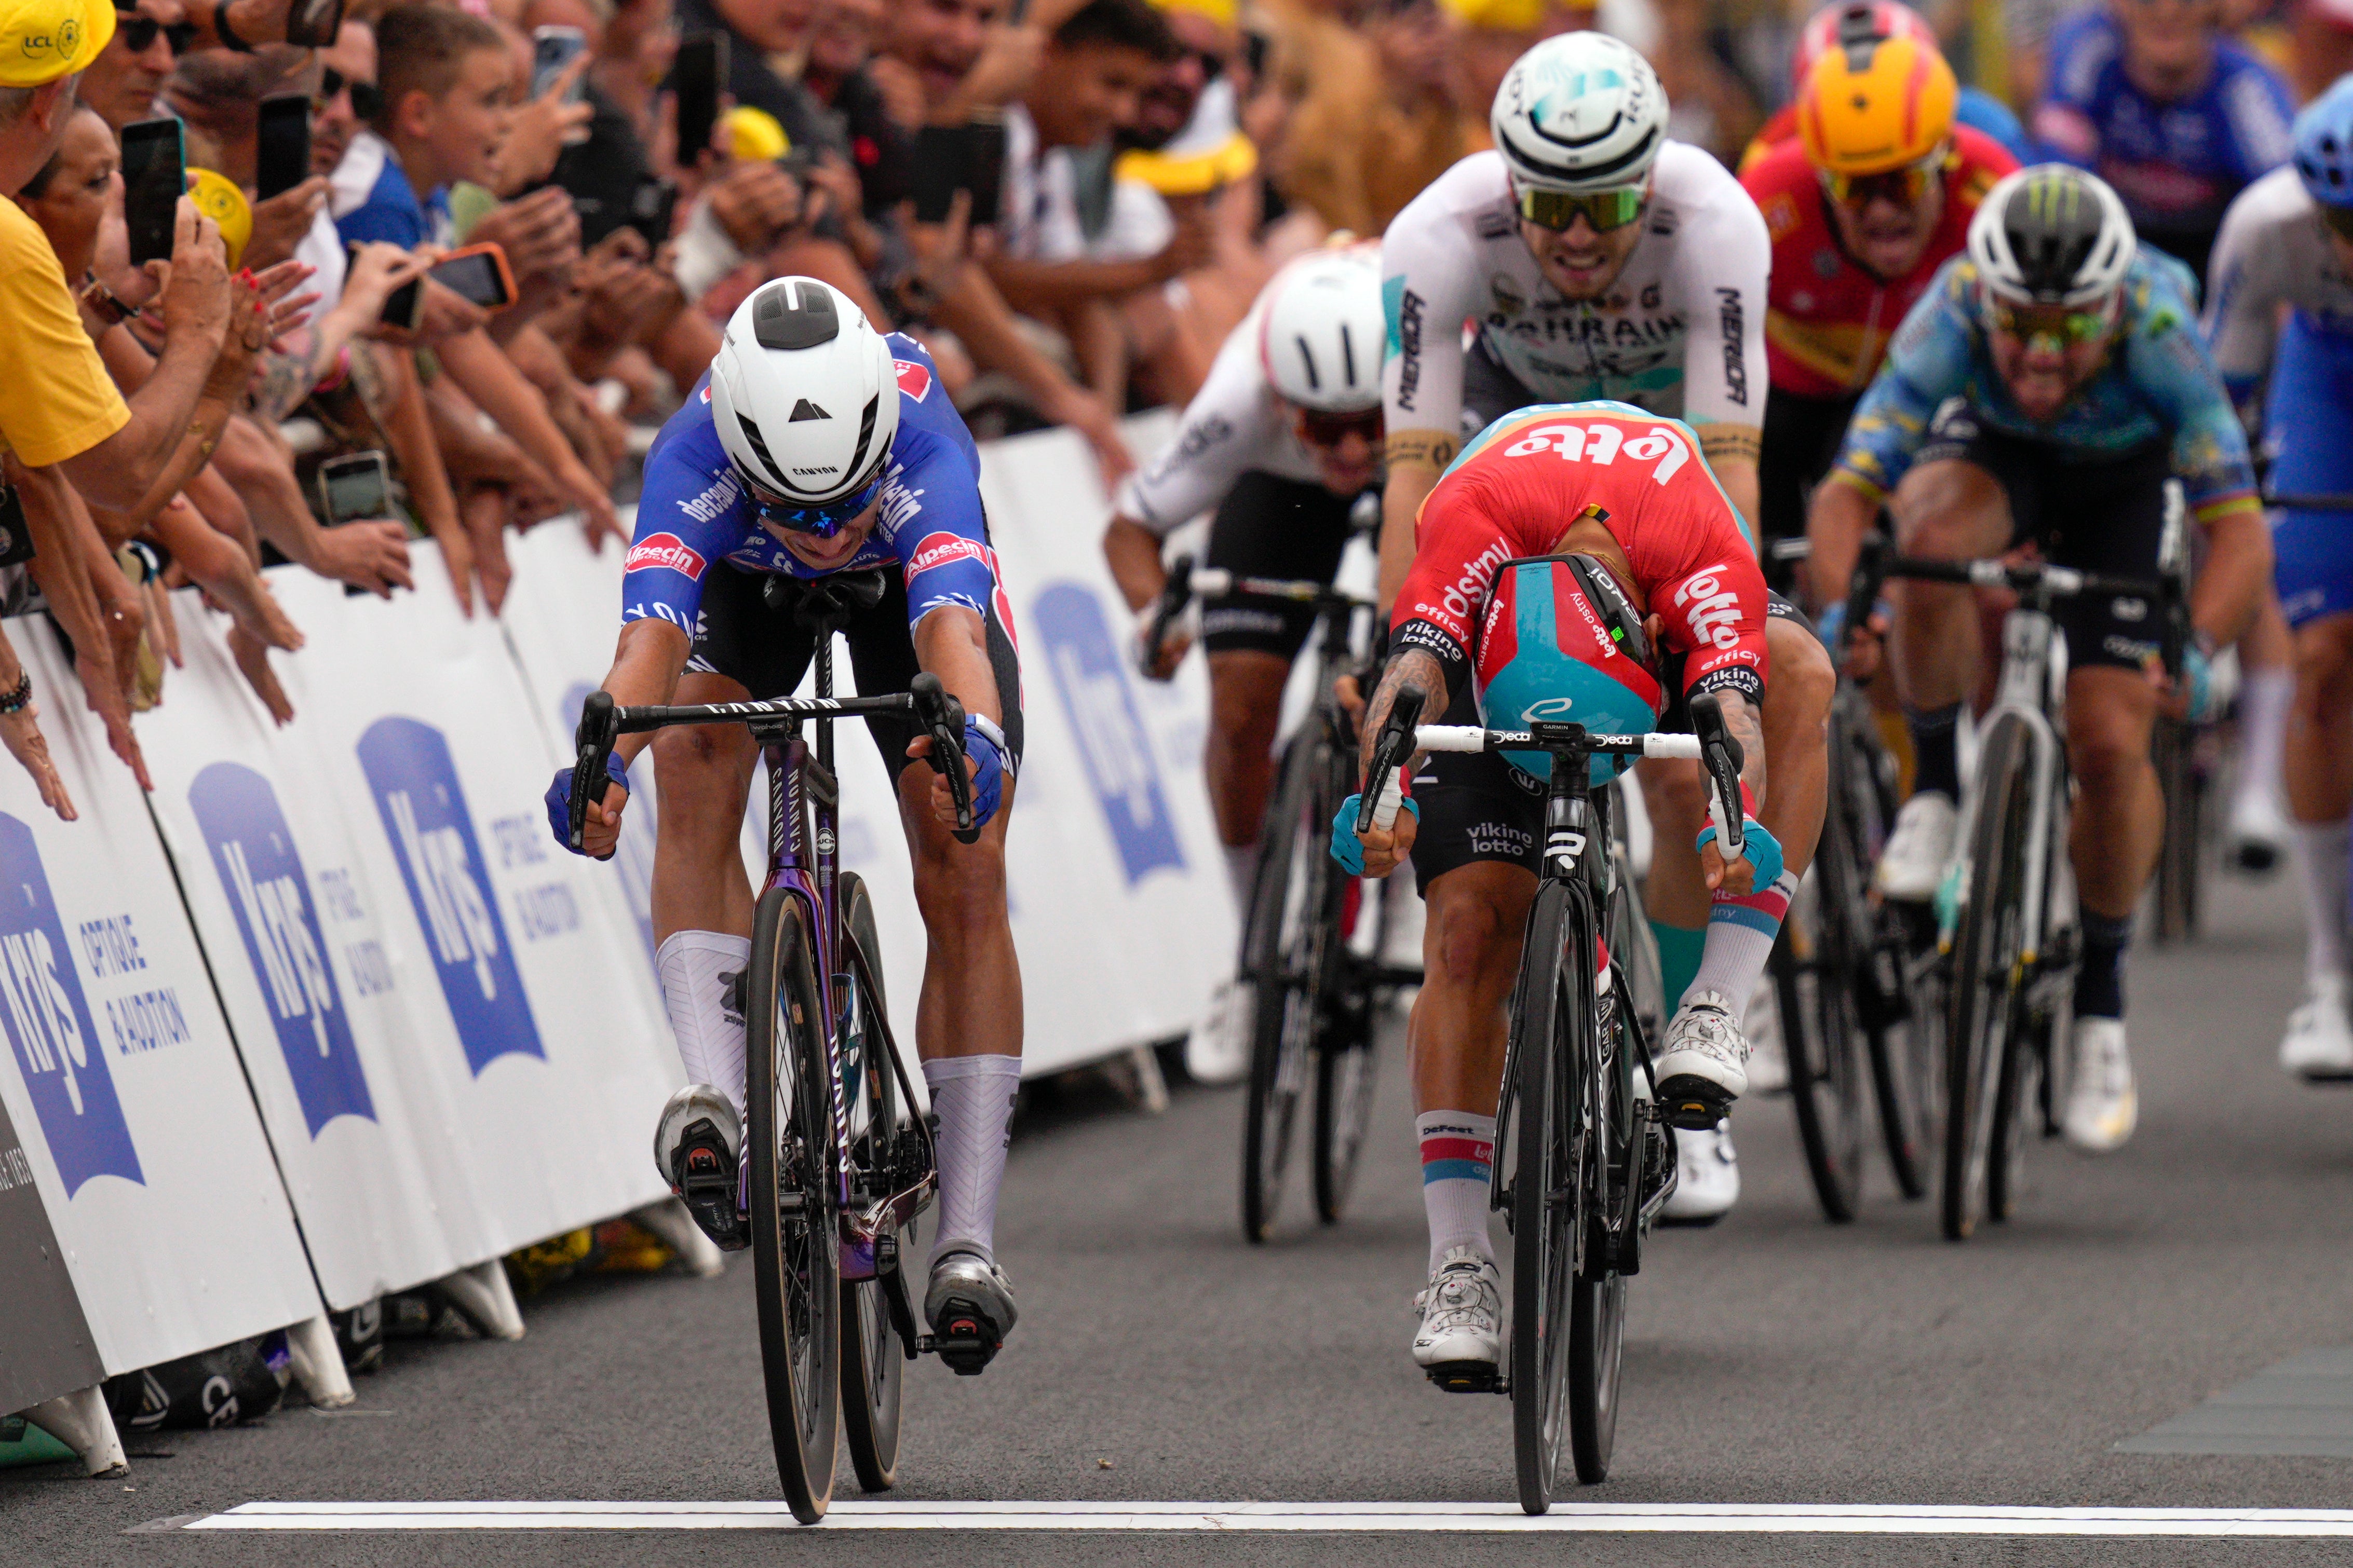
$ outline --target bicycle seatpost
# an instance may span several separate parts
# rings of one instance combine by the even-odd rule
[[[1377,828],[1385,832],[1392,826],[1402,803],[1403,773],[1415,749],[1415,732],[1428,696],[1420,687],[1409,684],[1400,687],[1378,737],[1372,768],[1366,779],[1367,789],[1360,805],[1357,826],[1359,834]]]
[[[935,773],[944,776],[948,784],[956,820],[954,836],[959,843],[972,844],[979,837],[971,798],[971,779],[964,765],[963,734],[965,714],[958,699],[947,692],[937,676],[926,671],[916,676],[910,688],[917,723],[934,742],[926,758]]]
[[[1693,699],[1690,705],[1694,731],[1700,741],[1703,767],[1708,775],[1711,816],[1725,861],[1739,858],[1746,847],[1739,773],[1746,759],[1741,742],[1729,733],[1719,699],[1711,694]]]
[[[609,692],[599,689],[587,696],[575,733],[575,762],[568,810],[569,844],[575,851],[584,851],[587,808],[591,803],[601,804],[610,778],[605,763],[618,731],[614,700]]]

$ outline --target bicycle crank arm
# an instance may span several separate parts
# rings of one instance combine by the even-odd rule
[[[885,1304],[894,1331],[902,1345],[904,1358],[913,1362],[926,1345],[929,1336],[919,1333],[895,1235],[878,1237],[876,1244],[876,1277],[881,1285]]]

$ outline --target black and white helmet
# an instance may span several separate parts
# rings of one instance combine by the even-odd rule
[[[788,277],[763,285],[740,305],[726,326],[722,348],[712,362],[709,387],[716,431],[735,468],[757,491],[791,508],[822,509],[859,495],[881,476],[899,425],[900,399],[892,353],[856,304],[834,288],[810,277]]]
[[[1967,251],[1982,282],[1996,294],[2024,303],[2075,308],[2105,300],[2123,283],[2137,252],[2136,231],[2120,198],[2108,184],[2092,174],[2066,164],[2045,163],[2013,172],[1996,184],[1979,205],[1968,231]]]
[[[1261,362],[1274,392],[1294,405],[1324,413],[1354,413],[1379,406],[1386,327],[1377,245],[1366,243],[1315,252],[1290,265],[1267,289],[1261,327]]]
[[[1491,134],[1516,187],[1574,192],[1634,185],[1642,182],[1666,138],[1670,105],[1652,67],[1632,47],[1603,34],[1581,30],[1542,40],[1517,59],[1504,78],[1491,111]]]

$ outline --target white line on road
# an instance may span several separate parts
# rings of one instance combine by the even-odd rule
[[[1513,1505],[1335,1502],[933,1502],[851,1500],[835,1504],[820,1529],[1150,1531],[1523,1531],[2353,1538],[2353,1510],[2062,1508],[1806,1504],[1558,1504],[1545,1517],[1527,1516]],[[185,1529],[212,1531],[649,1531],[797,1528],[783,1502],[599,1502],[577,1501],[318,1502],[259,1501],[187,1521]]]

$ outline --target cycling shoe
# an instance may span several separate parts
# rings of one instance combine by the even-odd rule
[[[934,1260],[923,1311],[932,1330],[934,1349],[944,1363],[960,1375],[977,1375],[1001,1349],[1003,1341],[1018,1318],[1012,1289],[1004,1271],[992,1261],[972,1251],[947,1251]]]
[[[699,1228],[724,1251],[741,1250],[750,1244],[749,1224],[741,1211],[740,1122],[732,1102],[715,1087],[696,1084],[676,1090],[664,1107],[655,1139],[656,1164],[673,1194],[681,1198]]]

